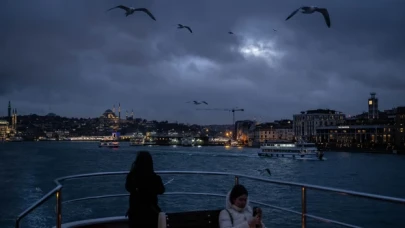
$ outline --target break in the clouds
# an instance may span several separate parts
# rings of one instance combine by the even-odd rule
[[[4,106],[0,113],[5,115],[8,99],[23,114],[34,113],[44,114],[51,111],[60,115],[85,117],[98,116],[105,110],[120,102],[123,111],[134,109],[136,116],[151,119],[198,123],[231,123],[231,113],[216,111],[196,111],[195,108],[245,108],[245,113],[236,113],[237,119],[249,119],[258,118],[264,121],[290,117],[303,110],[319,108],[330,108],[352,114],[366,110],[369,93],[375,91],[380,99],[380,109],[386,109],[405,104],[405,15],[402,11],[405,7],[405,0],[371,0],[367,1],[317,0],[300,1],[296,0],[251,1],[237,0],[178,0],[174,1],[154,0],[119,1],[113,0],[4,0],[0,12],[0,105]],[[331,19],[331,28],[327,27],[321,13],[306,15],[299,13],[289,20],[285,20],[290,13],[302,5],[312,5],[328,8]],[[148,8],[156,18],[156,22],[141,11],[127,17],[122,9],[105,11],[119,4]],[[206,100],[209,106],[188,104],[188,100]],[[177,23],[192,27],[193,34],[183,29],[177,29]]]

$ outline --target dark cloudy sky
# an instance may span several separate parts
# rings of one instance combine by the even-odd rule
[[[190,100],[206,100],[210,104],[204,108],[245,108],[245,112],[236,114],[238,119],[258,119],[262,121],[289,118],[303,110],[321,108],[335,109],[352,115],[366,110],[369,93],[375,91],[380,100],[380,109],[387,109],[405,104],[405,0],[270,0],[120,0],[3,0],[0,10],[0,103],[0,115],[5,115],[8,99],[23,114],[35,113],[44,114],[51,112],[66,116],[91,117],[99,116],[107,109],[120,102],[123,111],[134,109],[136,117],[151,119],[207,124],[214,123],[231,123],[231,114],[219,111],[196,111],[197,106],[184,103]],[[287,22],[285,18],[303,3],[328,8],[333,27],[327,28],[321,14],[305,15],[299,13]],[[157,22],[140,12],[126,18],[122,10],[105,11],[118,4],[149,8],[155,16]],[[176,28],[177,23],[188,25],[194,30],[193,34]],[[227,31],[233,31],[236,35],[228,35]]]

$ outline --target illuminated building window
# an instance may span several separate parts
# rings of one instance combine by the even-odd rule
[[[369,100],[368,104],[371,105],[373,104],[372,100]]]

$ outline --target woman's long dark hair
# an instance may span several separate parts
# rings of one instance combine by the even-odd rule
[[[151,154],[147,151],[140,151],[137,156],[135,161],[133,163],[130,172],[135,174],[137,176],[142,176],[147,175],[154,174],[153,160]]]

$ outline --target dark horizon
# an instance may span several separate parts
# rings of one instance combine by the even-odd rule
[[[348,114],[335,109],[323,108],[319,108],[317,109],[310,109],[302,110],[288,117],[283,117],[279,119],[268,120],[256,119],[253,118],[249,119],[241,119],[236,118],[238,113],[241,113],[236,111],[235,117],[235,121],[244,120],[252,120],[263,123],[268,122],[272,122],[282,120],[292,120],[294,115],[299,114],[302,112],[320,110],[331,110],[345,114],[346,118],[355,116],[363,114],[368,112],[365,110],[358,113]],[[24,112],[20,113],[17,108],[17,116],[27,116],[31,115],[46,116],[50,114],[54,114],[57,116],[65,118],[91,119],[98,118],[107,110],[113,110],[113,108],[107,109],[97,116],[86,117],[76,116],[69,116],[57,113],[51,112],[41,114],[37,113],[28,113]],[[157,119],[151,119],[146,117],[138,116],[133,115],[135,119],[138,118],[145,119],[149,121],[155,121],[162,122],[167,121],[170,123],[176,123],[174,122],[189,124],[194,124],[203,126],[208,125],[232,125],[232,123],[208,123],[200,124],[191,122],[187,122],[180,120]],[[405,107],[404,105],[386,109],[379,109],[380,112],[391,110],[400,107]],[[121,111],[121,118],[123,121],[126,117],[126,112]],[[0,119],[7,119],[8,115],[0,116]],[[115,114],[116,114],[118,118],[118,110],[115,110]],[[128,112],[128,117],[131,117],[131,112]],[[221,113],[230,113],[231,116],[231,112],[225,111]]]

